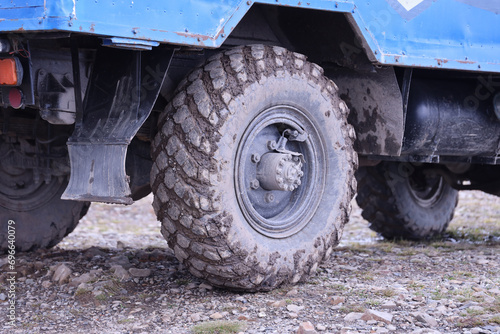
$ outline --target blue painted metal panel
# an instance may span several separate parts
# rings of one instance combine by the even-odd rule
[[[397,0],[347,1],[311,0],[304,2],[297,0],[260,0],[256,1],[228,0],[185,0],[181,1],[137,0],[0,0],[0,31],[33,30],[37,31],[58,30],[88,33],[104,36],[139,39],[164,43],[210,47],[218,47],[254,3],[258,3],[341,12],[350,15],[362,34],[372,53],[373,59],[381,64],[496,72],[500,71],[500,0]]]

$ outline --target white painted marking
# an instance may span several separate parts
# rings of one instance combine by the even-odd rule
[[[411,10],[424,1],[425,0],[398,0],[399,3],[408,11],[410,11]]]

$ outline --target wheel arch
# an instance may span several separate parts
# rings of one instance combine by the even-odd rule
[[[349,122],[356,129],[357,139],[355,145],[356,151],[363,155],[385,155],[396,156],[400,154],[403,140],[404,122],[403,97],[400,84],[403,71],[390,67],[380,67],[376,65],[376,59],[353,17],[350,13],[321,10],[310,10],[303,8],[255,4],[230,33],[222,47],[231,47],[247,44],[263,44],[278,45],[307,56],[308,60],[323,66],[326,75],[337,83],[340,93],[350,110]]]

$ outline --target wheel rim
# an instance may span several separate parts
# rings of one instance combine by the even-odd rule
[[[436,175],[424,175],[417,180],[418,176],[410,177],[408,179],[408,185],[411,194],[416,201],[420,206],[425,208],[429,208],[433,206],[439,201],[443,194],[444,188],[444,181],[442,176]]]
[[[0,206],[11,211],[16,211],[20,212],[33,210],[42,206],[49,202],[58,192],[63,184],[55,177],[52,177],[50,181],[46,183],[42,180],[36,184],[34,181],[33,169],[16,168],[3,164],[10,156],[16,154],[16,150],[10,150],[8,145],[2,145],[1,155],[5,158],[0,161]]]
[[[243,134],[238,146],[235,167],[235,182],[236,196],[241,209],[249,225],[261,234],[274,238],[283,238],[291,236],[301,230],[308,224],[317,208],[324,190],[325,172],[328,168],[323,139],[315,125],[307,114],[292,106],[276,106],[263,111],[252,121]],[[285,130],[295,130],[308,135],[304,141],[287,141],[286,149],[298,155],[290,159],[285,153],[280,153],[289,172],[285,172],[289,180],[288,187],[293,184],[288,190],[278,189],[254,181],[263,180],[262,171],[264,160],[259,158],[272,157],[268,154],[276,155],[276,151],[270,147],[270,143],[277,142]],[[303,175],[295,175],[299,172],[297,159],[299,154],[303,156],[305,162],[300,169]]]

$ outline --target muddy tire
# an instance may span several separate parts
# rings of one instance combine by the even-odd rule
[[[2,169],[0,173],[0,253],[5,253],[8,249],[9,221],[16,222],[10,226],[15,227],[15,246],[17,252],[35,250],[39,248],[49,248],[54,246],[58,243],[76,227],[80,219],[87,213],[90,203],[60,200],[61,195],[68,184],[67,178],[63,181],[55,177],[48,183],[41,182],[37,185],[34,184],[31,170],[19,170],[15,171]],[[16,188],[13,184],[18,186],[22,184],[22,188]]]
[[[210,58],[204,66],[193,71],[179,86],[175,96],[159,120],[159,132],[153,142],[151,182],[154,195],[153,205],[158,218],[162,223],[162,233],[180,261],[187,266],[192,274],[207,280],[216,286],[249,291],[270,290],[284,283],[295,283],[315,272],[319,262],[337,245],[350,210],[350,202],[356,187],[353,174],[357,164],[357,156],[353,149],[354,129],[346,123],[347,107],[338,97],[336,85],[324,76],[321,68],[306,61],[305,57],[282,48],[256,45],[236,48]],[[283,178],[279,177],[284,169],[288,171]]]
[[[458,192],[445,182],[441,176],[425,173],[425,166],[417,167],[405,163],[385,162],[373,167],[360,167],[355,175],[358,181],[358,193],[356,200],[362,211],[362,215],[370,224],[370,228],[387,239],[398,239],[419,240],[428,239],[442,234],[446,229],[453,216],[455,208],[458,202]]]

